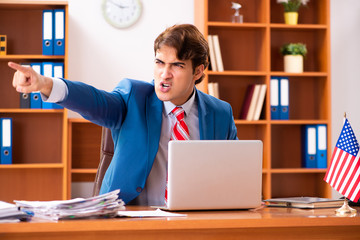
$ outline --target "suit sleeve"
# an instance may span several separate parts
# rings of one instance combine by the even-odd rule
[[[110,128],[120,128],[126,114],[126,103],[131,91],[131,86],[130,81],[121,81],[117,87],[111,92],[100,90],[87,84],[80,82],[69,81],[64,79],[64,81],[68,88],[68,94],[65,99],[61,102],[58,103],[66,108],[67,108],[80,114],[86,119],[99,125]]]

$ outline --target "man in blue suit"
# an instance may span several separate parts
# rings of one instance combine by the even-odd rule
[[[97,124],[111,129],[114,142],[114,154],[113,159],[105,175],[101,188],[100,193],[108,192],[120,188],[120,197],[126,203],[132,203],[140,205],[163,205],[167,170],[167,145],[170,139],[171,129],[176,120],[171,111],[177,106],[181,106],[185,112],[185,121],[189,129],[190,139],[213,140],[232,140],[237,139],[237,132],[234,121],[231,106],[225,102],[210,96],[196,89],[195,85],[201,82],[204,77],[204,71],[208,65],[209,50],[207,42],[195,26],[188,24],[172,26],[159,35],[154,44],[155,57],[154,74],[154,79],[151,83],[128,79],[122,80],[111,93],[100,90],[84,83],[45,77],[28,68],[9,62],[9,66],[16,70],[13,80],[13,85],[17,91],[27,93],[40,90],[44,101],[54,102],[79,113],[85,118]]]

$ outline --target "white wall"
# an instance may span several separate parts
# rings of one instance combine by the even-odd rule
[[[339,136],[342,127],[344,111],[348,118],[359,141],[360,141],[360,78],[359,72],[360,68],[360,62],[359,58],[360,54],[360,0],[331,0],[331,52],[332,96],[332,147],[334,147]],[[334,189],[332,197],[340,196]]]
[[[154,58],[153,43],[155,39],[165,28],[178,23],[194,23],[194,13],[193,0],[142,0],[143,6],[143,13],[139,21],[131,27],[126,29],[117,29],[108,24],[103,18],[101,8],[102,0],[69,0],[69,67],[68,78],[71,80],[81,81],[102,89],[109,91],[113,89],[120,80],[125,77],[150,81],[153,79],[153,62]],[[69,117],[77,117],[76,113],[69,113]]]

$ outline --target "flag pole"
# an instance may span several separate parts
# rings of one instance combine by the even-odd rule
[[[339,208],[335,210],[337,211],[335,211],[337,215],[342,216],[355,216],[357,214],[357,210],[350,207],[348,203],[348,200],[345,196],[344,199],[344,204]],[[344,112],[344,119],[346,119],[346,112]]]

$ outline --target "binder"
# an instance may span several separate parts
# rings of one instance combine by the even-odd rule
[[[55,9],[54,12],[54,55],[64,55],[65,53],[65,41],[64,43],[65,35],[65,10],[63,9]]]
[[[0,118],[0,131],[1,135],[0,142],[0,147],[1,151],[0,160],[1,164],[11,164],[12,162],[12,118]]]
[[[6,55],[7,53],[7,36],[5,35],[0,35],[0,55]]]
[[[303,158],[302,167],[309,168],[316,168],[317,166],[316,157],[316,153],[317,145],[316,147],[317,141],[317,127],[314,125],[307,125],[303,126]]]
[[[280,87],[279,85],[280,93],[280,119],[283,120],[288,120],[289,118],[289,82],[288,78],[286,78],[282,77],[280,80]]]
[[[271,77],[270,82],[270,100],[271,114],[271,118],[272,120],[276,120],[280,119],[280,113],[279,104],[280,106],[279,97],[280,99],[279,90],[279,79],[276,77]]]
[[[18,94],[20,95],[20,108],[30,108],[30,94],[26,93],[22,93]]]
[[[30,65],[37,73],[42,74],[42,63],[31,63]]]
[[[30,95],[30,108],[33,109],[41,109],[42,107],[42,101],[41,97],[40,92],[32,92]]]
[[[317,155],[316,153],[317,168],[327,168],[327,126],[323,124],[319,124],[318,126],[317,124]]]
[[[43,75],[47,77],[55,77],[62,78],[64,75],[64,64],[61,62],[43,62],[42,65],[43,71]],[[63,107],[55,103],[46,102],[42,102],[42,108],[45,109],[63,109]]]
[[[53,74],[52,76],[56,78],[63,78],[64,76],[64,63],[62,62],[54,62],[53,65]]]
[[[53,28],[53,10],[43,10],[43,38],[42,51],[43,55],[53,55],[54,51]]]

